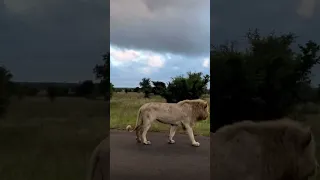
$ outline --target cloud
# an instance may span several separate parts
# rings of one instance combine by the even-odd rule
[[[111,46],[110,50],[111,60],[111,64],[115,66],[125,66],[132,65],[133,62],[137,62],[145,66],[147,66],[151,68],[161,68],[164,66],[165,62],[165,58],[161,55],[153,52],[147,51],[143,51],[128,49],[114,48],[116,47]]]
[[[152,55],[148,57],[148,65],[151,67],[163,67],[164,65],[164,60],[165,62],[164,58],[163,58],[159,55]]]
[[[311,18],[314,14],[316,1],[314,0],[301,0],[301,3],[297,10],[297,13],[301,16],[307,18]]]
[[[146,75],[150,75],[151,71],[151,68],[149,67],[143,67],[142,69],[141,67],[141,72]]]
[[[175,77],[179,75],[186,75],[187,72],[202,72],[205,74],[209,74],[209,68],[204,68],[202,65],[204,58],[200,57],[196,58],[192,57],[186,57],[178,55],[170,54],[162,54],[150,51],[144,51],[132,50],[130,51],[135,51],[131,54],[139,54],[139,56],[131,56],[135,58],[126,61],[122,61],[111,56],[111,82],[117,87],[134,87],[139,86],[139,83],[142,78],[149,78],[153,80],[161,81],[166,82],[170,81],[172,77]],[[112,52],[119,51],[119,54],[125,53],[121,51],[129,52],[130,50],[119,49],[115,48],[111,45]]]
[[[140,57],[141,55],[140,53],[134,50],[126,50],[128,49],[122,50],[117,50],[113,48],[110,49],[110,55],[116,60],[114,61],[124,62],[124,63],[128,61],[133,61]]]
[[[210,66],[210,62],[209,58],[205,58],[203,61],[202,66],[206,68],[209,68]]]
[[[210,11],[210,0],[177,0],[173,1],[165,0],[129,0],[110,0],[110,5],[111,9],[110,16],[110,30],[111,44],[123,48],[145,50],[151,50],[155,52],[162,53],[183,54],[191,56],[195,56],[207,54],[209,50],[210,38],[210,23],[209,25]]]

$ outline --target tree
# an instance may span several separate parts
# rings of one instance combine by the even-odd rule
[[[27,94],[27,87],[23,85],[19,84],[16,86],[16,94],[18,98],[18,100],[20,100],[24,99]]]
[[[298,45],[300,52],[294,52],[292,46],[295,41],[296,36],[292,33],[277,35],[273,32],[266,36],[261,36],[258,30],[249,31],[246,36],[250,47],[243,51],[236,50],[234,43],[229,43],[218,46],[212,46],[210,55],[211,61],[211,73],[212,81],[211,90],[211,106],[213,111],[211,113],[214,120],[211,124],[212,126],[211,130],[214,132],[219,128],[227,124],[248,119],[257,121],[264,120],[277,119],[287,115],[294,105],[303,101],[304,98],[300,96],[303,86],[310,85],[310,76],[311,70],[314,65],[319,63],[319,56],[316,55],[320,48],[316,43],[309,41],[304,45]]]
[[[93,70],[94,74],[96,75],[96,79],[99,79],[100,81],[100,85],[99,85],[101,93],[104,94],[104,100],[107,101],[112,97],[113,91],[114,90],[113,85],[110,81],[110,53],[108,52],[102,56],[104,64],[100,65],[96,65]]]
[[[27,89],[26,95],[29,96],[35,96],[41,91],[39,89],[32,87],[29,88],[28,86]]]
[[[8,92],[10,97],[17,94],[17,87],[18,87],[17,83],[15,83],[11,81],[9,81],[8,84]]]
[[[112,84],[110,81],[109,85],[108,89],[109,87],[110,96],[111,98],[115,89],[113,84]]]
[[[164,82],[158,81],[152,81],[152,83],[154,87],[152,89],[152,93],[155,95],[160,95],[164,93],[165,93],[166,88],[166,84]]]
[[[51,102],[54,102],[56,98],[58,95],[58,91],[57,87],[51,86],[50,85],[47,89],[47,96]]]
[[[139,93],[140,92],[140,88],[139,87],[135,87],[133,90],[133,92],[135,92]]]
[[[9,96],[10,94],[8,90],[9,90],[9,85],[10,81],[13,76],[10,71],[5,68],[7,67],[1,66],[0,67],[0,117],[1,117],[5,116],[9,103]]]
[[[151,81],[150,78],[143,78],[141,82],[139,84],[141,88],[142,92],[143,91],[145,99],[146,98],[150,98],[150,94],[152,89],[151,85]]]
[[[88,97],[93,93],[95,86],[92,80],[87,80],[85,81],[80,84],[79,85],[77,89],[77,92],[76,92],[78,96],[84,97]]]
[[[160,95],[165,98],[168,103],[175,103],[183,100],[190,99],[199,99],[206,92],[207,88],[207,84],[208,84],[210,80],[210,76],[208,75],[204,75],[200,72],[187,72],[187,77],[181,76],[174,77],[171,82],[169,82],[167,87],[163,94],[162,92]]]

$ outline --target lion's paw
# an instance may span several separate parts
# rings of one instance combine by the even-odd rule
[[[139,143],[141,143],[141,140],[138,138],[136,138],[136,142]]]
[[[145,145],[151,145],[151,142],[149,141],[147,141],[142,143]]]
[[[197,147],[201,146],[200,145],[200,143],[199,142],[196,142],[192,143],[192,146]]]
[[[174,140],[170,140],[169,138],[168,143],[170,144],[174,144],[176,142]]]

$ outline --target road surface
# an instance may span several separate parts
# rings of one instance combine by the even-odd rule
[[[206,180],[210,180],[210,146],[209,137],[195,136],[196,140],[200,143],[200,147],[192,147],[187,135],[183,134],[176,134],[175,138],[176,144],[168,144],[167,141],[168,136],[167,133],[155,133],[149,132],[147,136],[149,141],[151,141],[152,145],[147,145],[137,144],[135,140],[135,133],[111,131],[110,134],[110,145],[111,149],[110,156],[110,176],[111,180],[159,180]]]

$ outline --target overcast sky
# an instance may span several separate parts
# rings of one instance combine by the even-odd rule
[[[109,13],[110,13],[108,1],[104,0],[0,0],[0,65],[5,65],[14,75],[14,80],[21,81],[33,81],[76,82],[88,79],[94,79],[92,70],[96,63],[103,63],[101,55],[109,50]]]
[[[114,0],[109,1],[104,0],[0,0],[0,65],[5,65],[14,75],[14,80],[21,81],[39,81],[76,82],[86,79],[93,79],[92,69],[96,63],[102,63],[101,55],[109,50],[109,41],[111,45],[110,51],[112,56],[111,79],[116,86],[137,86],[140,79],[144,77],[149,77],[154,80],[168,81],[171,77],[191,71],[200,71],[209,74],[208,62],[210,38],[210,17],[211,15],[212,40],[214,44],[219,44],[229,40],[239,40],[249,28],[259,28],[264,32],[269,32],[274,29],[278,32],[295,32],[299,37],[298,42],[303,43],[310,39],[320,43],[320,26],[319,1],[313,0],[271,0],[267,1],[245,0],[240,1],[220,0],[209,1],[209,0]],[[320,83],[320,78],[317,74],[315,78],[315,83]],[[313,72],[319,74],[319,68]]]
[[[210,0],[126,0],[110,0],[110,41],[111,63],[111,81],[117,87],[134,87],[139,86],[139,81],[145,77],[155,80],[167,82],[173,77],[180,75],[184,75],[189,71],[196,72],[202,72],[209,75],[210,25]]]
[[[248,30],[250,28],[259,28],[264,34],[274,30],[279,33],[284,32],[292,32],[299,36],[297,40],[298,43],[304,43],[308,40],[313,40],[320,44],[320,6],[319,1],[313,0],[270,0],[266,1],[258,0],[243,0],[239,1],[229,0],[213,0],[211,3],[211,26],[212,30],[211,39],[215,45],[223,43],[227,40],[236,40],[240,41],[239,46],[241,45],[242,38]],[[320,67],[318,66],[313,70],[315,84],[320,84]]]

